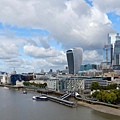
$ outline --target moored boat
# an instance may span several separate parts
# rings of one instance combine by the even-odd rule
[[[23,94],[27,94],[27,90],[26,92],[24,89]]]
[[[49,99],[45,96],[33,96],[32,99],[38,101],[47,101]]]
[[[4,86],[4,89],[10,89],[8,87]]]

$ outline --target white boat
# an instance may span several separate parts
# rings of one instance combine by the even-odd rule
[[[4,86],[4,89],[10,89],[8,87]]]
[[[32,99],[38,101],[47,101],[49,99],[45,96],[33,96]]]
[[[27,94],[27,90],[26,92],[24,89],[23,94]]]

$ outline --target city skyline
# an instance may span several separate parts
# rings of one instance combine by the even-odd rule
[[[119,0],[113,0],[109,1],[109,0],[104,1],[96,0],[53,0],[49,1],[45,0],[44,1],[40,0],[10,0],[12,1],[6,0],[0,0],[0,60],[0,71],[5,71],[11,73],[15,69],[18,73],[27,72],[35,72],[33,71],[40,72],[42,68],[46,71],[59,69],[64,69],[67,64],[66,51],[70,49],[75,47],[79,47],[83,48],[83,64],[93,64],[91,63],[97,64],[103,61],[103,56],[102,51],[104,44],[106,44],[108,37],[108,33],[120,33],[120,24],[119,26],[120,18],[120,7],[119,9],[120,4]]]

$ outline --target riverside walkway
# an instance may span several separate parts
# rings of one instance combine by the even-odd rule
[[[112,104],[110,104],[102,102],[90,100],[82,98],[76,97],[75,96],[76,100],[84,102],[91,104],[98,105],[103,105],[108,107],[117,108],[115,109],[120,109],[120,106]]]

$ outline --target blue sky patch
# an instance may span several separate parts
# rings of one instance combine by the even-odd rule
[[[91,7],[92,5],[93,7],[92,2],[91,0],[85,0],[87,4],[88,3]]]
[[[116,32],[120,33],[120,16],[115,14],[114,12],[110,13],[107,14],[109,19],[112,21],[113,26],[116,31]]]
[[[61,44],[56,42],[55,40],[51,40],[49,43],[49,45],[55,47],[56,49],[56,46],[58,50],[62,50],[62,45]]]
[[[49,34],[50,33],[46,30],[38,29],[24,28],[21,28],[16,26],[12,26],[8,24],[2,25],[4,24],[0,23],[0,29],[2,29],[4,31],[6,29],[13,31],[13,33],[17,36],[22,37],[26,37],[39,36],[48,36]]]
[[[3,29],[3,25],[0,21],[0,29]]]

